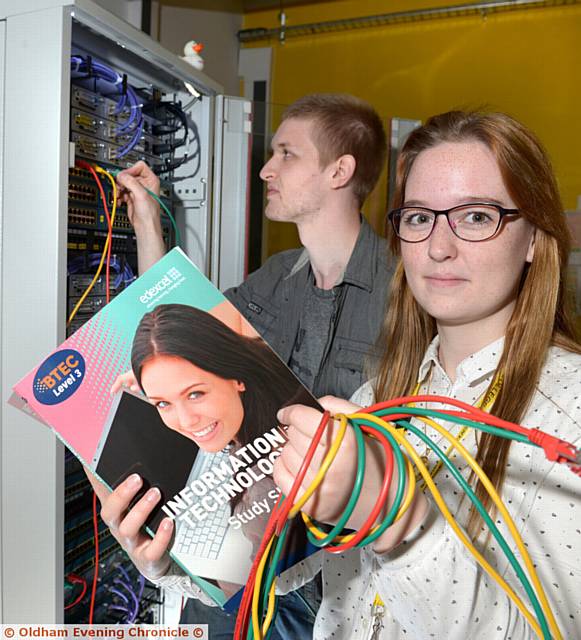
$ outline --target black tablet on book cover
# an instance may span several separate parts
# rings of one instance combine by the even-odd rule
[[[160,507],[185,487],[199,448],[194,442],[164,425],[156,408],[147,401],[127,392],[122,392],[115,398],[93,461],[96,473],[113,489],[133,473],[137,473],[142,477],[144,484],[132,504],[139,500],[150,487],[158,487],[163,496],[154,509],[146,524],[155,531],[165,515]]]

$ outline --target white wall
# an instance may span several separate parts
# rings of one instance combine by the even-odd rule
[[[204,44],[203,58],[205,62],[204,73],[222,85],[227,95],[239,96],[240,92],[238,69],[239,44],[236,33],[242,28],[242,13],[193,9],[161,5],[159,15],[159,40],[162,45],[179,56],[183,55],[183,47],[186,42],[193,39]],[[154,16],[152,14],[152,30],[155,38]],[[155,14],[155,2],[151,13]]]
[[[194,9],[170,5],[171,0],[166,0],[167,4],[154,0],[151,9],[151,36],[156,39],[167,49],[178,55],[183,55],[183,47],[187,41],[194,39],[204,44],[203,56],[205,63],[204,73],[223,86],[226,95],[240,96],[240,83],[238,74],[239,44],[236,33],[242,28],[243,17],[242,12]],[[94,0],[97,4],[141,30],[142,0]],[[215,6],[237,7],[237,3],[222,3]]]
[[[97,4],[131,24],[136,28],[141,29],[142,0],[94,0]]]

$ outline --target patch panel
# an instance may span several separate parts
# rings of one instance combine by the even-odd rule
[[[132,226],[130,222],[126,212],[118,210],[113,224],[113,229],[116,230],[121,230],[121,229],[130,231],[132,230]]]
[[[84,492],[86,492],[86,475],[79,468],[79,472],[70,472],[68,479],[69,481],[65,489],[65,504],[70,503],[82,497]],[[64,525],[69,527],[69,521]]]
[[[68,197],[72,200],[76,200],[84,202],[88,202],[97,203],[97,187],[81,182],[69,180]]]
[[[73,565],[77,566],[76,572],[79,573],[84,569],[83,564],[86,564],[86,568],[91,568],[94,564],[93,556],[94,550],[94,541],[92,535],[92,531],[89,530],[89,534],[83,543],[68,552],[65,549],[65,567]],[[111,535],[108,529],[99,530],[99,542],[100,548],[104,555],[107,548],[116,545],[116,541]]]
[[[68,220],[70,225],[81,225],[94,227],[97,222],[97,211],[94,209],[85,208],[81,207],[69,206],[68,211]]]
[[[79,177],[88,179],[92,181],[92,174],[86,169],[77,166],[69,168],[69,180],[73,177]]]
[[[82,523],[68,530],[67,543],[65,549],[65,562],[69,562],[82,555],[92,546],[93,519],[91,510],[85,509]],[[99,537],[100,541],[110,535],[110,531],[105,526],[99,525]]]
[[[70,229],[68,244],[70,250],[75,251],[82,251],[97,252],[102,251],[106,238],[107,234],[103,232],[97,232],[92,230],[82,229],[76,231],[85,231],[85,235],[73,234],[74,229]],[[112,240],[112,250],[114,253],[135,254],[137,253],[136,241],[134,235],[129,235],[114,233]]]
[[[89,318],[82,317],[76,318],[67,326],[67,338],[81,328]],[[85,493],[86,491],[86,485],[85,487]]]

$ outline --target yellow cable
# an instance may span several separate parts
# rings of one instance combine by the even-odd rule
[[[263,640],[262,632],[259,617],[259,607],[260,593],[264,569],[275,537],[273,534],[265,550],[258,566],[255,579],[252,603],[252,621],[254,637],[254,640]]]
[[[97,270],[91,282],[88,286],[71,312],[66,325],[69,326],[84,301],[92,289],[100,275],[111,239],[112,231],[111,234],[108,233]],[[98,166],[94,166],[96,171],[105,175],[109,178],[112,184],[113,194],[113,207],[110,217],[112,230],[116,212],[117,204],[117,189],[115,181],[109,172]]]
[[[275,596],[276,588],[276,576],[269,592],[269,596],[267,613],[263,624],[262,631],[265,636],[267,633],[274,616],[276,600]]]
[[[405,448],[420,472],[432,494],[437,505],[449,524],[461,541],[487,573],[494,579],[516,605],[539,637],[542,637],[541,630],[537,622],[519,597],[498,573],[479,552],[456,522],[443,499],[432,478],[427,468],[414,448],[399,431],[390,424],[370,414],[360,413],[349,415],[349,419],[367,420],[387,429],[401,446]]]
[[[490,411],[502,387],[504,379],[502,373],[497,373],[494,378],[490,387],[480,399],[475,403],[475,407],[487,412]],[[442,461],[439,459],[429,473],[433,479],[439,472],[443,465]],[[469,427],[463,426],[456,437],[461,442],[469,431]],[[422,382],[418,382],[412,392],[412,396],[417,396]],[[454,447],[452,444],[445,453],[447,457],[453,451]],[[424,491],[427,483],[423,482],[419,488]],[[416,403],[409,403],[409,407],[415,407]],[[426,409],[428,403],[424,402]]]
[[[407,474],[409,482],[405,498],[400,507],[393,523],[394,524],[402,517],[409,507],[414,497],[416,485],[416,480],[412,465],[408,457],[404,455],[407,466]],[[307,514],[302,511],[301,515],[306,526],[313,535],[320,540],[326,537],[327,533],[318,528]],[[347,543],[357,534],[354,533],[335,537],[334,542]],[[373,534],[379,526],[379,524],[370,530],[369,535]]]
[[[322,481],[327,471],[334,459],[339,449],[344,437],[348,425],[346,415],[339,415],[340,424],[339,431],[323,461],[314,479],[307,489],[295,503],[287,516],[289,520],[295,517],[299,512],[301,508],[308,500]]]
[[[454,449],[464,458],[483,484],[505,521],[507,526],[526,565],[555,640],[561,640],[562,637],[544,590],[537,574],[533,563],[515,524],[511,516],[493,484],[473,457],[466,449],[461,442],[435,421],[430,418],[415,416],[420,420],[437,431],[451,443],[449,450]]]

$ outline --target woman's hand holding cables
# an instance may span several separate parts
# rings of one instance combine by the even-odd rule
[[[301,509],[320,523],[334,524],[338,521],[352,494],[357,470],[357,444],[353,430],[348,427],[336,456],[317,489]],[[315,409],[301,405],[294,405],[282,409],[278,414],[279,421],[287,426],[288,441],[275,464],[274,479],[285,495],[289,493],[321,420],[322,414]],[[350,529],[358,530],[365,523],[377,500],[384,480],[385,464],[384,448],[375,440],[367,437],[364,439],[366,458],[363,486],[359,499],[346,525]],[[387,552],[396,546],[422,522],[429,508],[429,504],[422,492],[417,491],[413,501],[405,514],[376,540],[373,547],[376,552]],[[297,498],[311,485],[339,430],[339,421],[330,421],[318,445],[300,489]],[[328,396],[320,400],[321,405],[333,415],[340,413],[348,415],[361,410],[358,406],[337,398]],[[395,465],[388,496],[376,523],[384,517],[395,499],[398,475]]]

